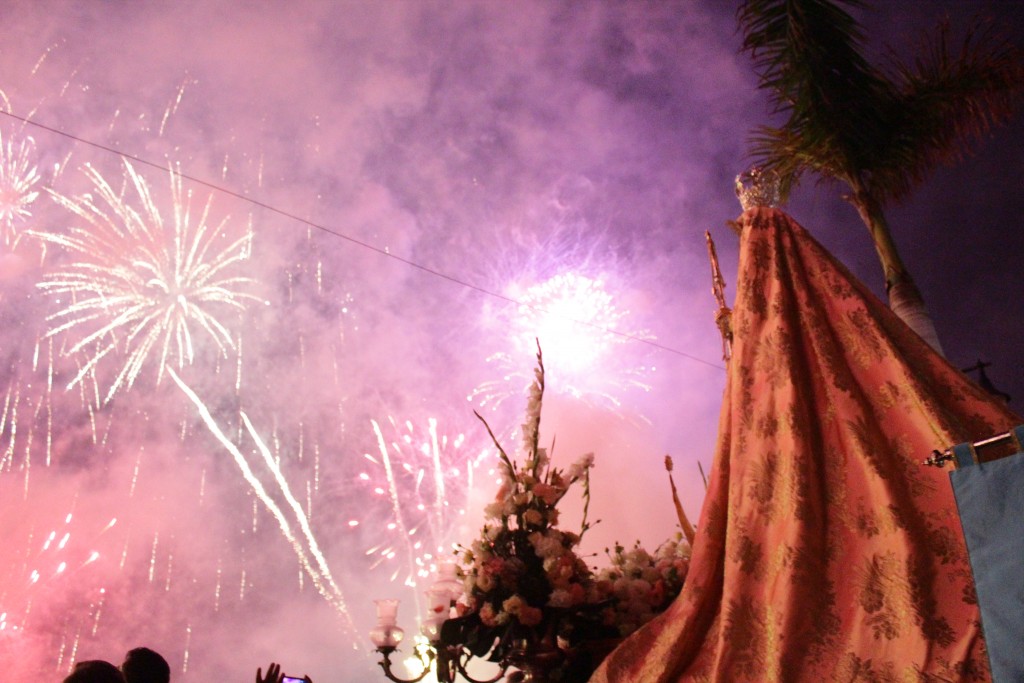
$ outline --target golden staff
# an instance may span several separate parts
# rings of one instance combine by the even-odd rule
[[[672,476],[673,464],[671,457],[667,454],[665,457],[665,467],[669,474],[669,478],[673,500],[682,531],[689,544],[692,546],[695,538],[695,531],[688,519],[682,506],[678,494],[677,489]]]
[[[729,361],[731,355],[731,345],[733,337],[731,326],[731,310],[726,304],[724,292],[725,282],[720,270],[715,246],[709,231],[705,231],[705,235],[712,272],[712,292],[719,307],[715,315],[715,321],[721,333],[723,342],[723,360]]]

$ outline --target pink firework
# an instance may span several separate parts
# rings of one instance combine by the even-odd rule
[[[376,452],[366,454],[367,466],[357,477],[379,502],[376,514],[351,521],[350,525],[373,524],[382,526],[373,535],[383,539],[365,552],[373,558],[373,566],[387,567],[392,581],[399,580],[411,587],[437,571],[438,562],[449,554],[465,520],[475,482],[490,476],[487,470],[494,465],[491,451],[469,442],[462,433],[450,437],[439,430],[437,418],[428,418],[425,426],[390,418],[383,424],[371,420],[378,447]]]
[[[583,400],[614,407],[620,406],[620,395],[629,389],[650,390],[645,378],[650,369],[629,362],[628,345],[652,338],[648,331],[630,326],[630,311],[622,306],[621,301],[608,287],[606,278],[564,272],[536,284],[515,283],[506,289],[510,298],[519,303],[509,312],[499,316],[498,325],[507,332],[510,348],[496,352],[487,359],[501,377],[480,383],[468,398],[482,406],[497,408],[506,398],[522,396],[533,377],[520,369],[526,365],[519,360],[534,354],[539,340],[558,391]]]

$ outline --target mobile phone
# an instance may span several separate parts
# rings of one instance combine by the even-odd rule
[[[282,679],[282,683],[305,683],[305,678],[293,677],[285,675]]]

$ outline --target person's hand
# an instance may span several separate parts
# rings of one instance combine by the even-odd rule
[[[283,676],[281,673],[281,665],[272,662],[268,667],[266,677],[262,677],[262,669],[258,667],[256,675],[256,683],[281,683]]]

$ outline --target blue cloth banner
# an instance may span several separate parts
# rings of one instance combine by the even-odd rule
[[[1010,433],[1020,451],[1010,456],[979,463],[972,443],[955,445],[953,452],[957,467],[950,475],[973,571],[992,674],[994,683],[1021,683],[1024,679],[1024,444],[1024,426],[1019,426]]]

